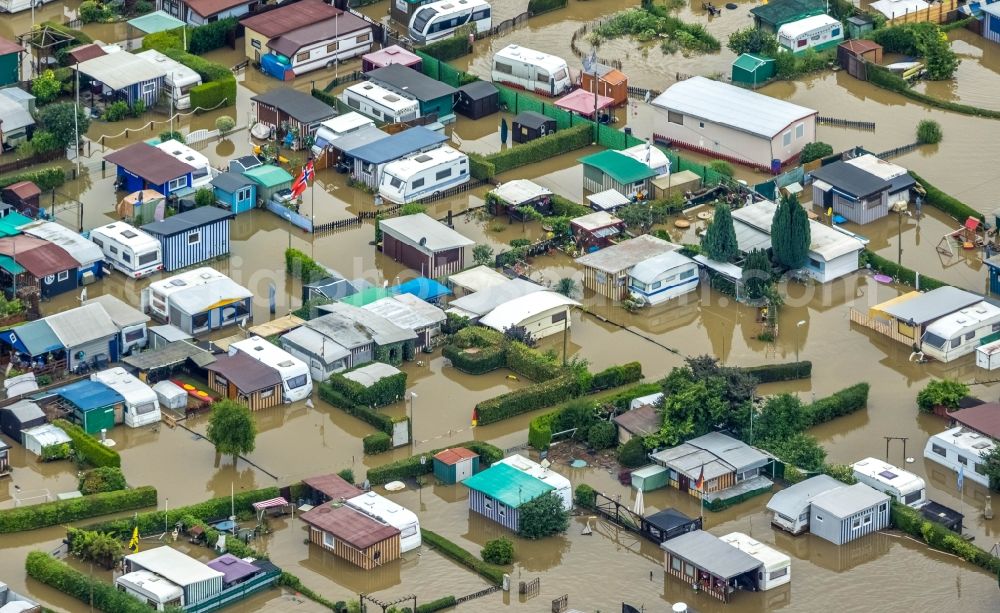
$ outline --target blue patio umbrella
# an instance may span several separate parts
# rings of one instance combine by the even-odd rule
[[[507,141],[508,135],[508,125],[505,118],[502,118],[500,128],[500,135],[501,143],[505,145]]]

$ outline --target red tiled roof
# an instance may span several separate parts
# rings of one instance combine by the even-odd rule
[[[328,533],[360,550],[364,550],[371,546],[391,538],[398,538],[400,533],[398,529],[378,521],[359,511],[345,505],[339,506],[324,504],[308,511],[299,517],[302,521]]]
[[[253,0],[186,0],[187,5],[196,13],[203,17],[210,17],[225,10],[246,4],[250,4]]]
[[[461,447],[457,447],[455,448],[445,449],[436,454],[434,458],[448,465],[453,465],[464,459],[466,459],[478,457],[478,454],[468,449]]]
[[[345,480],[337,474],[327,474],[303,479],[303,483],[327,496],[333,500],[346,499],[355,497],[363,494],[363,491]]]
[[[302,1],[246,18],[240,21],[242,25],[266,37],[273,38],[300,28],[326,20],[342,13],[340,10],[319,0],[302,0]]]
[[[974,407],[959,410],[948,414],[952,420],[968,428],[976,431],[995,440],[1000,440],[1000,403],[985,403]]]

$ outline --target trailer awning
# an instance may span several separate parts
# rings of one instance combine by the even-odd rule
[[[270,508],[280,507],[288,505],[290,503],[283,497],[279,497],[253,503],[252,506],[257,511],[261,511]]]

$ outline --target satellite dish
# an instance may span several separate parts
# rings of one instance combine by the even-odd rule
[[[419,245],[421,246],[425,246],[427,241],[426,237],[422,237],[419,241]]]

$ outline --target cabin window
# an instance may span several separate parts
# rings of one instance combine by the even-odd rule
[[[992,323],[991,331],[994,332],[1000,331],[1000,324],[995,324],[997,323],[993,324]]]
[[[414,189],[418,188],[423,187],[425,182],[424,178],[418,178],[420,179],[416,179],[412,182],[412,186]]]
[[[704,128],[705,126],[704,122],[699,121],[699,128]]]
[[[187,177],[186,176],[182,177],[179,177],[170,181],[168,184],[168,191],[173,191],[181,189],[188,186],[188,182]]]
[[[798,123],[795,128],[795,139],[799,139],[803,138],[804,134],[804,123]]]
[[[131,263],[131,255],[127,252],[122,251],[121,258],[125,263]]]
[[[552,315],[551,319],[552,323],[556,323],[561,322],[566,320],[567,316],[567,311],[562,311]]]
[[[491,14],[491,11],[489,7],[487,7],[473,12],[471,18],[473,21],[477,21],[485,19],[490,18]]]
[[[251,187],[246,187],[241,189],[237,193],[237,201],[249,200],[251,196]]]
[[[193,232],[188,235],[188,239],[187,241],[189,245],[194,245],[200,243],[200,232]]]
[[[303,374],[292,378],[287,381],[287,385],[289,389],[295,389],[304,386],[307,382],[307,375]]]
[[[951,348],[957,348],[961,343],[961,338],[960,336],[953,339],[952,339],[950,344]]]
[[[215,378],[215,382],[217,385],[225,387],[228,386],[228,380],[224,377],[216,373]]]
[[[491,511],[493,507],[492,502],[489,498],[487,498],[484,503],[484,507],[486,511]]]
[[[513,69],[512,66],[498,61],[495,64],[494,69],[498,72],[504,73],[509,75],[513,73]]]
[[[790,130],[785,132],[784,132],[782,136],[782,141],[784,146],[787,146],[791,144],[792,136],[792,134]]]
[[[695,276],[696,272],[693,268],[680,273],[679,278],[681,280],[685,280]]]
[[[886,512],[888,509],[888,503],[882,503],[882,504],[880,507],[880,511],[882,512]]]
[[[336,540],[332,534],[328,532],[323,532],[323,544],[327,547],[334,548],[336,544]]]
[[[984,464],[980,463],[974,463],[973,466],[975,472],[981,475],[987,475],[986,470]]]
[[[125,586],[120,584],[117,587],[118,591],[123,592],[127,591],[126,590]]]
[[[137,261],[139,265],[148,265],[154,263],[158,258],[158,252],[152,251],[144,254],[140,254]]]
[[[684,571],[686,576],[690,577],[694,577],[695,574],[694,569],[695,571],[694,566],[688,563],[684,563]]]
[[[945,449],[937,444],[932,444],[932,452],[939,455],[943,457],[947,457],[947,453]]]
[[[209,315],[206,311],[206,313],[200,313],[192,317],[192,328],[196,330],[208,327],[209,323]]]
[[[863,522],[864,525],[868,525],[872,522],[872,518],[870,514],[864,517]]]
[[[69,271],[62,271],[58,273],[57,278],[58,281],[64,281],[68,279],[69,277]]]
[[[260,392],[259,398],[262,400],[271,398],[275,392],[274,388],[271,388]]]
[[[131,343],[139,341],[144,338],[145,332],[144,327],[139,329],[133,330],[125,333],[124,339],[126,343]]]
[[[818,270],[822,270],[823,268],[822,262],[815,258],[811,257],[809,259],[809,267]]]
[[[337,51],[339,43],[338,42],[335,42],[328,44],[326,48],[327,53],[332,53]]]
[[[676,571],[681,571],[682,564],[680,559],[675,557],[671,557],[671,568]]]
[[[143,83],[142,94],[145,95],[154,93],[157,85],[153,82]]]
[[[769,579],[774,580],[786,576],[788,573],[788,567],[783,568],[769,573]]]
[[[498,516],[502,518],[504,518],[506,515],[505,509],[504,508],[500,508],[498,511]]]
[[[381,551],[377,550],[373,552],[372,559],[376,561],[380,559],[381,555]]]
[[[310,52],[304,52],[296,55],[296,59],[295,57],[296,62],[303,62],[307,61],[310,57]]]
[[[356,42],[359,43],[363,43],[367,42],[371,40],[371,34],[370,32],[357,36],[356,38]]]
[[[608,280],[606,273],[599,271],[595,275],[595,280],[597,284],[606,284]]]
[[[963,465],[968,466],[968,460],[965,456],[958,455],[957,458],[959,463]]]
[[[861,519],[856,517],[852,521],[852,529],[856,529],[860,528],[861,524]]]
[[[451,176],[452,172],[450,168],[443,170],[436,173],[436,180],[441,180]]]
[[[973,339],[976,335],[976,331],[974,330],[965,335],[965,340],[968,341]]]
[[[667,118],[669,123],[675,123],[673,124],[683,125],[684,123],[682,114],[677,112],[672,111],[668,111],[668,115]]]

